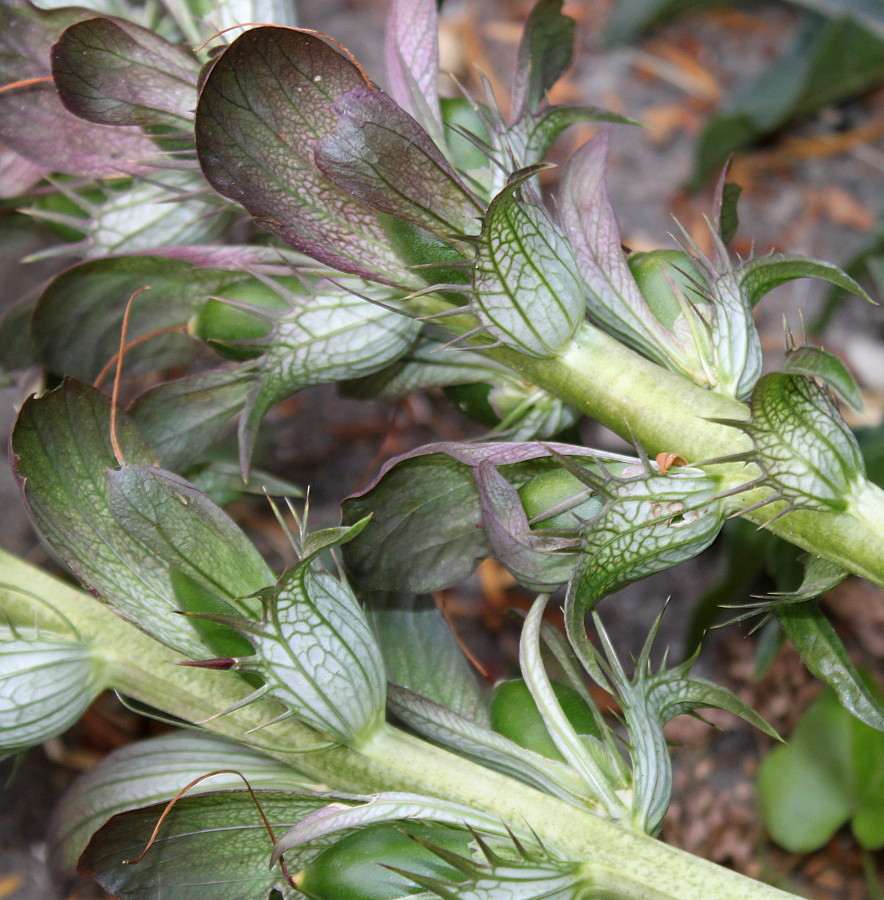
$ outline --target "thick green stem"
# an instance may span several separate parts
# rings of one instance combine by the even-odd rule
[[[661,452],[677,453],[691,463],[752,451],[752,441],[743,431],[711,420],[719,419],[748,420],[749,408],[743,403],[702,388],[648,360],[588,323],[584,323],[559,355],[553,358],[532,358],[505,347],[475,348],[603,424],[627,440],[636,440],[651,456]],[[842,513],[796,510],[770,522],[785,504],[770,504],[746,515],[790,542],[884,587],[884,491],[866,480],[857,487],[848,510]],[[742,494],[743,509],[769,498],[773,492],[765,487]],[[469,315],[446,319],[446,325],[455,331],[467,330],[476,324]],[[729,467],[748,482],[759,474],[756,467],[733,462]],[[447,306],[442,299],[423,297],[421,313],[437,312]]]
[[[740,402],[703,389],[649,361],[589,324],[582,326],[569,346],[555,359],[536,359],[502,348],[485,351],[532,382],[573,405],[627,439],[636,439],[648,453],[674,452],[691,462],[712,459],[753,449],[750,438],[740,430],[710,419],[748,420],[749,409]],[[884,491],[866,480],[857,489],[848,510],[842,513],[796,510],[767,525],[774,532],[792,543],[884,587]],[[784,505],[779,503],[752,512],[747,516],[759,524],[766,524]],[[746,508],[770,496],[769,489],[757,489],[743,496]],[[754,475],[741,464],[733,464],[732,469],[746,472],[747,481]]]
[[[626,829],[386,725],[363,746],[310,753],[303,751],[324,743],[321,735],[289,719],[248,736],[243,733],[278,712],[271,703],[260,701],[205,723],[212,732],[260,746],[265,752],[292,765],[315,783],[338,790],[365,793],[399,790],[435,796],[480,810],[516,827],[530,826],[546,845],[570,859],[586,863],[587,873],[625,900],[786,900],[790,895]],[[109,680],[118,691],[169,714],[193,721],[203,720],[245,697],[252,690],[237,674],[174,666],[180,656],[112,613],[90,596],[0,551],[0,607],[10,622],[59,629],[62,616],[106,661]]]

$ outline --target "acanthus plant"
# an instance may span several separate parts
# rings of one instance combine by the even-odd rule
[[[736,192],[720,180],[709,258],[686,236],[683,250],[636,256],[624,252],[604,180],[607,131],[581,148],[565,169],[556,205],[544,203],[536,180],[553,140],[575,121],[628,122],[594,107],[550,106],[546,94],[570,62],[574,24],[557,0],[538,0],[524,29],[508,119],[490,96],[439,103],[435,0],[392,0],[386,52],[388,95],[331,37],[287,26],[249,26],[229,44],[191,51],[212,29],[177,3],[158,30],[76,7],[50,11],[8,0],[1,7],[5,88],[0,94],[0,137],[30,213],[84,236],[57,251],[82,257],[43,288],[29,316],[37,359],[62,383],[23,404],[12,440],[12,461],[36,527],[89,593],[3,555],[0,663],[0,747],[12,754],[61,733],[100,690],[111,688],[190,728],[113,754],[76,784],[55,815],[51,853],[60,871],[78,866],[122,898],[282,897],[633,898],[693,900],[789,896],[656,841],[672,791],[664,726],[674,715],[717,706],[771,729],[730,691],[691,674],[692,659],[671,667],[650,664],[655,625],[629,673],[596,608],[608,593],[704,551],[730,515],[741,514],[808,551],[805,585],[767,603],[808,662],[858,718],[882,730],[884,713],[812,598],[851,571],[884,585],[884,495],[865,478],[862,457],[829,392],[855,403],[857,390],[839,360],[814,347],[790,347],[782,372],[763,374],[752,308],[773,286],[812,275],[864,296],[859,285],[829,263],[775,255],[735,261],[727,250]],[[257,431],[271,406],[302,388],[335,381],[359,396],[401,396],[430,386],[481,385],[501,422],[486,441],[431,444],[388,463],[369,489],[345,501],[339,528],[287,527],[299,562],[277,575],[218,503],[269,482],[251,469]],[[488,698],[428,593],[458,583],[484,557],[494,557],[538,597],[523,626],[520,661],[528,701],[515,720],[541,717],[546,743],[508,738],[492,727]],[[189,366],[189,375],[148,388],[125,410],[91,384],[119,354],[132,374]],[[603,453],[555,439],[579,415],[590,415],[635,443],[636,457]],[[244,208],[273,239],[220,244]],[[239,472],[214,452],[224,425],[239,412]],[[585,684],[587,677],[617,698],[623,727],[602,716]],[[359,834],[380,864],[344,887],[329,876],[360,864]],[[550,594],[563,587],[567,638],[542,622]],[[162,821],[157,840],[141,858],[167,799],[196,781]]]

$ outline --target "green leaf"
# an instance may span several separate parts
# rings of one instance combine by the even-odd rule
[[[58,735],[74,725],[92,701],[107,686],[101,656],[81,641],[29,628],[14,628],[0,623],[0,757],[40,744]]]
[[[249,277],[244,273],[201,267],[186,261],[158,256],[131,256],[89,261],[69,269],[55,277],[40,297],[32,318],[32,335],[42,362],[51,370],[92,381],[119,348],[122,320],[127,303],[134,292],[145,287],[151,288],[133,302],[128,335],[130,341],[159,328],[184,325],[209,295]],[[182,333],[162,334],[126,352],[126,372],[137,373],[187,363],[194,357],[198,345]]]
[[[608,20],[604,37],[606,46],[611,47],[618,44],[628,44],[636,41],[658,23],[698,8],[705,8],[710,5],[708,0],[621,0],[613,7]]]
[[[375,209],[410,222],[444,238],[459,234],[474,234],[478,232],[482,206],[461,181],[429,136],[414,119],[384,93],[363,87],[348,91],[330,107],[336,118],[335,128],[315,143],[314,153],[317,166],[334,184]]]
[[[814,599],[837,585],[846,577],[847,573],[839,566],[823,558],[805,554],[802,560],[804,567],[803,579],[797,590],[779,592],[769,595],[777,600],[785,600],[793,602]],[[789,545],[781,543],[777,545],[787,549]],[[778,573],[774,572],[773,577],[779,582]]]
[[[867,235],[862,245],[842,267],[844,272],[862,283],[870,282],[876,289],[879,296],[884,292],[884,220],[879,220],[871,234]],[[823,308],[807,326],[808,334],[818,336],[824,332],[835,313],[849,297],[847,292],[840,288],[833,286],[827,291]]]
[[[863,409],[862,396],[854,378],[843,362],[837,357],[820,348],[809,346],[802,346],[789,353],[786,359],[785,371],[821,380],[837,394],[839,398],[858,411]]]
[[[802,603],[780,604],[774,607],[776,617],[811,673],[829,685],[845,708],[869,727],[884,732],[884,707],[879,692],[871,689],[851,661],[844,646],[831,624],[814,600]]]
[[[109,508],[117,523],[126,533],[143,544],[168,564],[224,599],[235,601],[234,605],[246,616],[258,614],[258,605],[236,602],[238,598],[254,594],[275,581],[275,576],[251,542],[229,516],[189,482],[170,472],[147,466],[126,465],[108,472]]]
[[[515,778],[551,795],[559,797],[576,806],[593,805],[593,799],[587,796],[586,788],[579,778],[562,763],[520,746],[487,726],[471,720],[438,703],[406,689],[392,685],[388,696],[388,709],[399,719],[421,736],[489,768]]]
[[[855,836],[866,849],[874,850],[884,846],[884,779],[880,776],[884,765],[884,736],[851,716],[839,703],[834,693],[827,691],[810,705],[801,718],[788,746],[774,750],[762,763],[759,773],[758,787],[762,813],[773,840],[792,852],[809,852],[822,847],[843,824],[851,820]]]
[[[487,703],[482,696],[476,676],[455,637],[445,617],[431,596],[405,593],[376,592],[363,595],[368,617],[382,651],[388,681],[421,695],[480,725],[488,724]]]
[[[221,769],[240,772],[254,788],[298,789],[304,780],[295,769],[245,746],[210,735],[176,732],[133,743],[114,751],[78,778],[65,794],[53,813],[49,828],[48,854],[53,870],[67,874],[73,871],[77,860],[92,836],[107,820],[118,813],[171,799],[180,789],[199,776]],[[188,795],[243,787],[242,779],[229,771],[208,777],[192,788]]]
[[[0,370],[4,374],[39,365],[33,344],[29,336],[29,327],[34,301],[32,297],[16,304],[0,318]]]
[[[872,88],[884,79],[884,36],[875,33],[856,20],[845,17],[828,19],[813,15],[788,49],[747,88],[731,97],[720,114],[709,121],[698,142],[693,186],[698,187],[719,169],[731,154],[771,135],[785,124],[831,104],[842,101]]]
[[[856,20],[872,31],[884,38],[884,20],[878,0],[787,0],[792,4],[807,10],[817,12],[832,18],[849,17]]]
[[[223,451],[219,451],[218,455],[188,471],[187,476],[198,489],[212,498],[214,502],[220,506],[224,506],[244,496],[304,497],[304,491],[296,485],[260,468],[252,468],[249,474],[250,482],[244,482],[236,456],[236,450],[232,447],[230,459]]]
[[[742,189],[741,185],[731,182],[723,183],[721,204],[718,219],[719,234],[724,244],[729,244],[736,235],[739,227],[738,202]]]
[[[170,580],[174,593],[176,606],[184,616],[194,616],[195,625],[204,641],[211,646],[214,658],[232,658],[236,659],[249,655],[252,649],[249,641],[226,625],[223,620],[235,610],[241,614],[247,604],[240,602],[233,604],[226,602],[218,593],[178,569],[170,568]],[[214,615],[220,617],[221,621],[213,620]]]
[[[869,302],[874,302],[858,283],[837,266],[820,260],[789,256],[781,254],[772,254],[767,256],[755,258],[744,263],[734,271],[741,289],[749,304],[754,307],[765,295],[776,287],[797,278],[816,278],[827,282],[841,289],[857,295]]]
[[[382,792],[373,796],[368,802],[352,806],[336,803],[319,810],[282,835],[277,841],[273,857],[274,861],[294,848],[311,844],[330,835],[339,834],[377,822],[418,819],[461,827],[472,827],[481,833],[506,838],[516,837],[526,848],[539,849],[536,836],[522,823],[504,823],[497,817],[472,808],[438,798],[402,792]]]
[[[199,159],[207,179],[219,193],[242,204],[264,226],[296,249],[336,269],[387,283],[421,286],[392,251],[377,215],[331,182],[316,168],[313,143],[335,128],[337,120],[331,105],[350,90],[372,86],[353,62],[320,37],[293,29],[265,26],[251,29],[236,39],[213,64],[201,92],[196,117],[196,140]]]
[[[378,481],[364,493],[348,498],[343,505],[344,522],[353,522],[371,513],[373,525],[345,548],[345,558],[359,585],[371,589],[421,593],[440,589],[463,580],[489,551],[490,547],[484,532],[476,527],[482,519],[479,491],[469,471],[449,457],[438,453],[390,461]]]
[[[534,357],[553,357],[572,336],[585,315],[585,296],[570,244],[536,197],[531,194],[525,183],[536,171],[530,168],[512,176],[510,182],[492,201],[486,213],[477,251],[473,276],[473,312],[485,331],[504,345]]]
[[[545,99],[547,93],[563,73],[570,63],[573,50],[575,23],[572,18],[561,13],[563,0],[537,0],[526,22],[519,48],[516,73],[512,90],[512,119],[518,120],[534,112]]]
[[[267,412],[276,402],[306,387],[358,377],[381,369],[407,350],[414,340],[420,327],[414,320],[357,296],[352,296],[332,285],[319,286],[311,297],[289,296],[293,307],[278,318],[266,352],[256,367],[255,382],[249,393],[239,427],[241,468],[247,473],[259,426]],[[366,285],[361,282],[353,288],[366,290]]]
[[[127,411],[153,447],[160,461],[167,469],[179,470],[191,466],[202,457],[222,428],[243,406],[254,378],[251,368],[247,365],[211,371],[160,384],[139,395]],[[236,467],[235,474],[243,491],[241,475]]]
[[[349,526],[336,526],[304,533],[302,537],[299,555],[301,563],[316,560],[325,552],[350,542],[362,532],[372,519],[369,515]]]
[[[139,864],[126,865],[145,849],[165,805],[159,804],[117,814],[94,835],[79,862],[78,873],[91,878],[123,900],[154,900],[158,897],[186,897],[191,900],[265,900],[274,888],[283,888],[285,881],[278,867],[270,868],[269,861],[273,844],[263,824],[251,794],[245,790],[231,790],[180,799],[162,825],[157,841]],[[292,826],[327,800],[291,792],[263,790],[255,792],[264,812],[276,828]],[[294,868],[306,862],[310,854],[292,854],[287,860]]]
[[[769,736],[779,739],[777,734],[761,715],[729,689],[702,678],[687,675],[686,666],[657,674],[651,681],[649,697],[662,726],[676,716],[700,709],[718,709],[729,712],[741,718]]]
[[[623,822],[627,814],[622,795],[617,792],[630,788],[630,779],[622,777],[621,768],[611,753],[617,754],[610,740],[603,741],[588,735],[579,735],[562,708],[545,669],[540,651],[540,636],[542,619],[549,597],[541,594],[536,600],[523,625],[519,654],[520,670],[553,741],[559,752],[584,783],[589,796],[597,802],[604,815],[616,822]]]
[[[44,537],[83,583],[125,618],[170,646],[193,657],[213,655],[211,646],[201,639],[191,622],[178,614],[168,564],[118,525],[108,507],[107,469],[118,466],[110,441],[110,400],[91,387],[67,378],[58,389],[25,402],[12,435],[13,460],[31,514]],[[154,464],[151,450],[126,415],[119,411],[116,424],[117,439],[124,458],[131,464]]]
[[[53,77],[60,96],[67,109],[85,120],[110,125],[146,125],[169,124],[178,128],[187,127],[192,120],[197,97],[198,60],[193,53],[169,43],[150,30],[124,20],[101,17],[80,22],[65,30],[52,50]]]
[[[645,696],[639,701],[640,691],[623,698],[632,706],[626,717],[630,738],[634,742],[631,752],[635,780],[634,821],[638,821],[649,834],[656,834],[662,826],[670,802],[671,778],[668,746],[662,726],[678,715],[691,714],[698,710],[719,709],[740,717],[756,728],[773,737],[778,737],[776,733],[761,716],[729,689],[700,678],[674,676],[669,672],[662,672],[642,686]]]
[[[774,372],[760,378],[753,392],[751,402],[752,420],[737,425],[752,437],[767,482],[776,489],[778,496],[797,508],[840,511],[848,507],[855,487],[864,477],[864,463],[856,440],[825,391],[812,380],[803,376]]]
[[[595,681],[617,697],[628,732],[629,753],[633,772],[633,784],[631,817],[633,826],[649,834],[656,834],[662,826],[672,789],[672,767],[670,754],[663,728],[675,716],[706,708],[718,708],[736,714],[773,737],[778,736],[761,716],[727,689],[690,674],[696,657],[690,658],[672,669],[665,669],[665,660],[658,671],[653,671],[650,660],[651,651],[662,620],[662,613],[655,621],[635,662],[633,676],[627,676],[608,635],[597,614],[593,618],[604,652],[604,658],[584,636],[575,646],[585,667]]]
[[[438,145],[447,148],[447,157],[459,172],[469,172],[482,169],[488,165],[491,139],[484,115],[485,110],[464,97],[448,98],[440,98],[441,111],[444,124],[444,140]],[[473,140],[480,142],[479,147]]]
[[[870,481],[880,487],[884,488],[884,423],[874,427],[857,429],[854,433],[857,439],[867,467],[867,476]]]
[[[636,121],[601,108],[592,106],[557,105],[548,107],[535,114],[516,123],[508,129],[507,136],[513,144],[514,155],[520,166],[524,167],[543,162],[554,142],[562,132],[573,124],[584,122],[604,122],[637,125]],[[523,149],[517,149],[519,142],[525,143]]]
[[[127,188],[116,191],[107,190],[107,199],[95,207],[85,227],[85,255],[94,256],[130,254],[157,250],[167,246],[174,248],[170,254],[192,245],[210,244],[220,236],[231,220],[233,211],[223,206],[207,191],[204,179],[198,173],[173,171],[153,173],[149,179],[135,181]]]

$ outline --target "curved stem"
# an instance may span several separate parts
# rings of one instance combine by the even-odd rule
[[[359,750],[343,747],[312,753],[299,752],[323,743],[321,735],[290,719],[251,735],[244,732],[279,712],[270,702],[259,701],[213,720],[207,726],[212,732],[246,743],[257,743],[264,752],[287,763],[319,785],[366,794],[394,790],[414,792],[461,803],[517,825],[528,824],[546,845],[572,861],[585,862],[587,878],[629,900],[786,900],[791,896],[607,820],[384,724]],[[235,673],[175,666],[179,656],[110,611],[89,595],[0,550],[0,608],[10,622],[57,629],[62,615],[106,661],[109,679],[115,689],[164,712],[192,722],[202,720],[244,698],[253,688]]]
[[[627,440],[638,442],[650,456],[671,451],[694,463],[751,451],[753,444],[745,432],[714,420],[748,420],[750,411],[745,404],[700,387],[650,361],[591,324],[583,322],[569,344],[554,358],[533,358],[504,347],[472,347],[593,418]],[[884,587],[884,491],[866,480],[855,489],[848,509],[842,513],[796,510],[771,521],[786,505],[777,502],[746,514],[748,518],[811,553]],[[772,497],[773,490],[761,487],[742,495],[745,509]],[[455,331],[467,330],[476,323],[469,315],[447,318],[445,326]],[[734,462],[728,466],[748,482],[759,473],[756,467]],[[429,296],[421,298],[423,314],[435,312],[448,306],[442,300]]]
[[[690,462],[717,458],[753,449],[750,438],[740,430],[711,419],[748,420],[749,409],[742,403],[703,389],[641,357],[606,334],[588,324],[581,327],[571,344],[555,359],[535,359],[501,348],[485,351],[544,389],[573,405],[627,439],[637,440],[651,456],[659,452],[677,452]],[[797,510],[767,524],[785,506],[781,502],[750,512],[747,517],[793,543],[879,585],[884,586],[884,491],[866,480],[858,486],[847,510],[843,513]],[[745,508],[771,496],[770,489],[760,488],[743,495]],[[733,463],[732,469],[745,472],[747,482],[754,476],[742,463]]]

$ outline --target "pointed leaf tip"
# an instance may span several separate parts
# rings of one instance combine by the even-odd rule
[[[547,93],[558,80],[570,63],[573,50],[575,20],[562,13],[563,0],[538,0],[527,19],[519,47],[517,67],[512,94],[513,120],[517,121],[535,111],[545,99]]]
[[[445,141],[438,92],[439,60],[438,16],[437,0],[392,0],[389,8],[385,36],[385,60],[387,79],[393,99],[419,122],[440,147]]]

